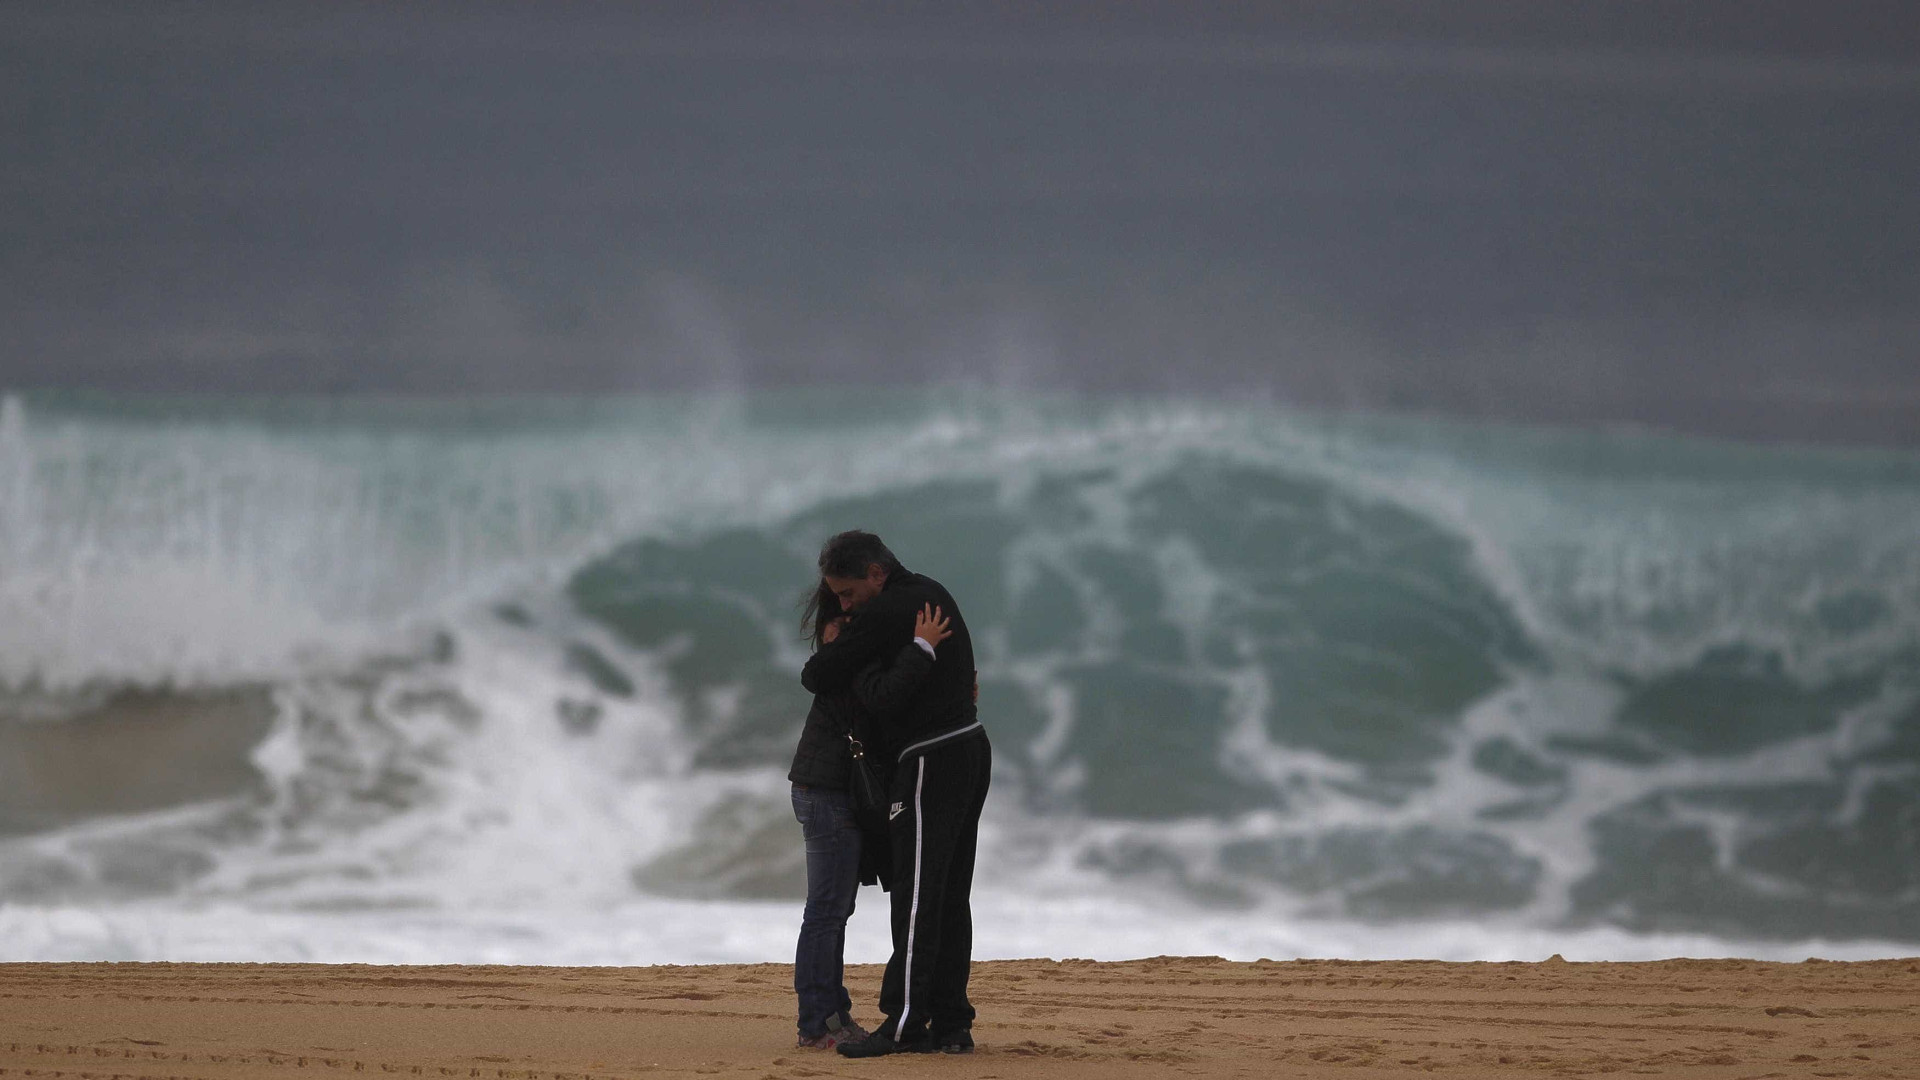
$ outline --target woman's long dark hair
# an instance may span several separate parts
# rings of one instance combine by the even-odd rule
[[[839,599],[822,579],[803,602],[801,625],[803,636],[810,640],[816,650],[822,645],[825,627],[840,617],[844,613]]]

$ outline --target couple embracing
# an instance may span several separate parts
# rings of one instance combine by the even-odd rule
[[[814,696],[790,773],[794,809],[805,838],[808,891],[794,965],[801,1046],[832,1048],[850,1058],[905,1052],[968,1053],[975,1011],[966,997],[972,941],[970,897],[979,820],[989,784],[992,750],[976,711],[977,683],[971,637],[954,599],[936,580],[908,571],[876,534],[851,530],[828,539],[819,556],[820,581],[802,622],[815,646],[801,681]],[[878,1003],[884,1020],[870,1033],[854,1022],[842,975],[845,932],[859,883],[877,881],[890,890],[892,947]],[[876,781],[877,794],[866,794],[867,780]]]

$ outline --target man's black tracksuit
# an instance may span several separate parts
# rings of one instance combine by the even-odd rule
[[[896,757],[889,814],[894,880],[891,892],[893,951],[885,972],[879,1005],[887,1020],[880,1031],[900,1044],[928,1037],[943,1045],[970,1031],[975,1014],[967,995],[972,939],[970,895],[979,823],[991,773],[991,748],[973,701],[976,675],[970,635],[959,608],[945,588],[931,578],[903,571],[891,575],[878,595],[858,611],[836,641],[817,650],[804,668],[801,682],[814,694],[833,693],[851,686],[878,659],[899,655],[899,663],[915,663],[900,646],[912,639],[915,613],[930,603],[951,619],[951,636],[941,642],[928,670],[909,691],[890,701],[873,701]]]

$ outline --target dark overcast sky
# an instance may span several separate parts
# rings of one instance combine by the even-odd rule
[[[1751,436],[1920,440],[1920,16],[1903,4],[1460,3],[862,5],[0,4],[0,386],[244,392],[574,392],[964,378],[1035,387],[1269,393],[1281,400],[1552,420],[1632,421]]]

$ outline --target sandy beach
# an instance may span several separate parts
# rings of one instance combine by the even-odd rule
[[[1622,1074],[1697,1077],[1920,1077],[1920,960],[1781,964],[1734,960],[1637,963],[1233,962],[1188,957],[1119,962],[999,961],[975,965],[978,1052],[969,1057],[905,1056],[859,1062],[792,1047],[790,968],[784,965],[622,968],[426,967],[338,965],[0,964],[0,1077],[205,1078],[332,1076],[350,1073],[498,1078],[897,1076],[930,1073],[952,1078],[1213,1076],[1364,1077],[1438,1072],[1462,1076]],[[879,968],[849,969],[856,1003],[874,999]]]

